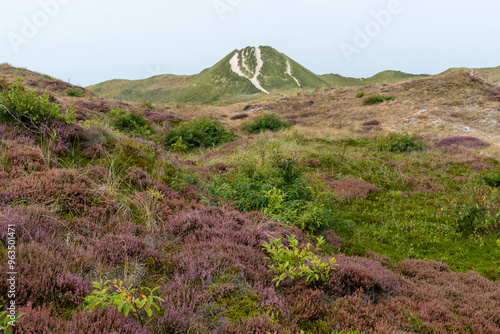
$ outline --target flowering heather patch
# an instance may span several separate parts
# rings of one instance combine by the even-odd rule
[[[65,227],[64,223],[53,217],[49,211],[42,208],[16,206],[18,207],[8,207],[0,211],[0,237],[6,244],[7,240],[7,225],[12,224],[18,227],[16,235],[17,242],[27,244],[33,241],[48,245],[58,245],[69,231]]]
[[[346,240],[336,235],[334,231],[330,230],[326,230],[321,233],[321,234],[332,247],[336,249],[340,249],[343,245],[345,241]]]
[[[7,193],[15,198],[33,203],[48,204],[58,202],[58,207],[61,211],[75,213],[80,215],[86,213],[88,218],[91,218],[91,214],[97,210],[97,221],[101,221],[117,210],[116,203],[105,198],[100,198],[96,201],[97,195],[93,190],[93,182],[98,182],[103,180],[103,168],[89,166],[91,167],[76,170],[54,169],[44,172],[37,172],[15,179],[7,189]]]
[[[57,156],[61,156],[65,154],[69,153],[69,151],[70,143],[62,141],[63,140],[57,140],[53,145],[52,149]]]
[[[224,213],[221,209],[213,207],[205,207],[200,210],[184,213],[165,222],[161,230],[184,241],[181,251],[173,257],[172,261],[179,274],[192,280],[197,278],[204,282],[210,282],[213,278],[222,274],[230,268],[235,268],[248,279],[254,282],[260,282],[265,286],[270,286],[272,277],[267,268],[268,263],[260,249],[263,242],[267,242],[271,231],[266,233],[266,229],[257,229],[251,226],[250,222],[238,213]]]
[[[260,284],[256,283],[253,288],[255,294],[261,297],[260,306],[261,306],[267,309],[274,309],[279,311],[282,317],[289,319],[290,317],[290,312],[286,304],[286,301],[284,297],[280,295],[278,295],[274,286],[268,287],[264,287]]]
[[[338,180],[334,180],[329,182],[329,186],[335,191],[335,196],[339,198],[351,199],[356,198],[366,199],[369,193],[375,192],[379,192],[380,188],[371,184],[366,181],[362,179],[348,179],[344,181]]]
[[[330,295],[337,296],[342,296],[354,294],[359,289],[369,296],[373,298],[383,293],[394,294],[402,294],[403,290],[399,277],[389,270],[383,267],[377,262],[369,259],[358,257],[348,257],[342,254],[337,254],[336,258],[338,266],[330,273],[324,287],[325,291]]]
[[[35,172],[29,175],[14,180],[7,190],[7,192],[16,198],[22,200],[22,199],[44,204],[58,200],[62,205],[63,210],[81,213],[93,203],[94,196],[90,193],[91,184],[90,180],[83,175],[75,171],[60,169],[52,169],[46,172]]]
[[[136,237],[125,235],[106,234],[101,240],[94,240],[89,242],[89,248],[93,251],[96,258],[102,262],[107,264],[116,265],[127,261],[131,261],[140,257],[145,250],[146,246],[144,242]]]
[[[104,153],[104,150],[102,145],[98,143],[93,143],[92,146],[89,147],[85,149],[85,156],[90,159],[97,159],[101,157]]]
[[[194,321],[195,311],[198,301],[200,292],[197,288],[186,284],[177,280],[173,280],[164,285],[163,290],[162,297],[165,301],[160,305],[165,311],[164,317],[159,320],[158,325],[160,332],[171,333],[186,333],[192,322]]]
[[[327,311],[329,306],[329,298],[323,291],[305,287],[300,284],[291,287],[285,290],[285,294],[287,301],[287,303],[291,313],[291,318],[295,323],[299,324],[303,322],[309,322],[323,319],[327,315]]]
[[[7,152],[7,156],[9,160],[10,170],[15,169],[21,169],[27,172],[40,171],[47,171],[47,161],[41,150],[35,147],[10,142],[10,146]],[[55,163],[51,160],[50,163],[52,165]]]
[[[192,211],[200,208],[200,205],[193,201],[189,202],[187,201],[179,195],[173,192],[169,192],[156,204],[155,213],[160,220],[166,221],[173,218],[176,215],[182,212]]]
[[[138,189],[145,190],[150,187],[153,181],[152,177],[144,170],[140,168],[135,166],[130,166],[125,172],[124,178],[123,178],[125,182],[132,187],[138,187]]]
[[[57,278],[64,274],[68,273],[68,265],[64,257],[64,253],[50,249],[49,246],[36,243],[18,244],[16,251],[17,290],[16,301],[18,305],[23,306],[30,302],[36,305],[41,305],[53,302],[54,300],[53,290],[56,285]],[[0,273],[0,287],[3,291],[7,291],[7,271],[3,269]],[[7,297],[5,294],[0,294],[0,303],[5,305]]]
[[[57,277],[55,281],[55,285],[53,288],[53,293],[55,293],[57,297],[56,298],[57,304],[61,307],[67,307],[80,305],[89,292],[89,284],[85,282],[81,277],[75,276],[71,274],[65,274]]]
[[[321,165],[321,161],[319,159],[315,158],[309,158],[311,159],[307,159],[304,163],[304,166],[314,168],[320,167]]]
[[[229,118],[232,120],[234,120],[243,119],[249,117],[247,113],[240,113],[235,115]]]
[[[162,113],[152,112],[148,110],[144,112],[144,116],[151,120],[151,121],[162,122],[168,122],[172,124],[180,123],[185,118],[181,116],[171,113]]]
[[[367,127],[376,126],[380,125],[380,121],[376,120],[371,120],[373,121],[370,121],[363,123],[362,124],[363,127]]]
[[[82,129],[80,126],[73,124],[68,124],[60,121],[52,120],[42,127],[42,131],[49,137],[54,135],[54,132],[60,140],[66,143],[72,143],[77,140],[78,140]]]
[[[411,186],[412,190],[410,193],[427,193],[431,194],[443,192],[447,189],[445,186],[437,183],[438,179],[433,177],[428,177],[424,175],[412,174],[407,174],[404,178],[407,183]]]
[[[134,141],[141,144],[149,147],[154,149],[156,153],[160,151],[160,147],[153,142],[144,140],[145,139],[139,138],[133,138]]]
[[[376,120],[371,120],[373,121],[367,121],[369,122],[362,123],[362,127],[364,131],[368,131],[376,129],[379,129],[380,121]]]
[[[286,328],[272,321],[265,315],[259,315],[254,317],[246,319],[242,319],[241,323],[235,324],[229,323],[223,327],[223,332],[227,334],[265,334],[272,333],[287,334],[296,332],[291,328]]]
[[[468,136],[457,136],[451,137],[444,138],[434,144],[435,147],[442,148],[450,147],[455,146],[459,146],[468,148],[473,149],[477,149],[489,146],[489,144],[477,138]]]

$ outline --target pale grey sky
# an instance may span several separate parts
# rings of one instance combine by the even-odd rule
[[[500,2],[496,0],[313,0],[306,1],[288,0],[90,0],[0,0],[0,61],[51,75],[84,86],[115,78],[139,79],[162,73],[193,74],[212,66],[234,49],[249,46],[269,45],[284,53],[317,74],[336,73],[346,76],[367,77],[386,69],[401,70],[406,72],[435,74],[452,67],[494,67],[500,65],[500,45],[498,35],[500,28]]]

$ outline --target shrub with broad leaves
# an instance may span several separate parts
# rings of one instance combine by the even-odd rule
[[[275,262],[270,266],[270,270],[275,274],[273,281],[276,281],[276,287],[285,279],[288,278],[293,279],[302,277],[306,277],[306,281],[326,281],[326,280],[331,269],[334,269],[336,260],[333,256],[325,262],[310,250],[311,244],[299,246],[298,240],[293,235],[288,238],[288,247],[283,244],[281,238],[273,239],[268,243],[263,243],[262,248],[267,251],[270,255],[269,259],[271,259]]]
[[[143,311],[149,318],[153,316],[153,310],[160,311],[160,308],[157,303],[165,301],[161,298],[155,295],[155,291],[159,289],[158,287],[151,289],[146,287],[132,288],[132,284],[128,287],[124,286],[122,281],[115,280],[112,282],[108,280],[106,281],[101,280],[92,283],[94,289],[91,296],[85,297],[86,307],[91,313],[95,308],[100,309],[109,306],[115,307],[127,317],[131,312],[144,326],[146,320]]]
[[[61,107],[59,104],[50,102],[50,96],[46,94],[38,95],[35,91],[28,89],[23,86],[23,80],[19,79],[14,84],[9,84],[5,78],[0,80],[0,121],[11,123],[33,130],[38,130],[40,125],[49,121],[54,120],[71,123],[72,119],[71,111],[66,117],[61,112]]]
[[[218,121],[207,118],[196,118],[189,122],[183,123],[167,131],[163,139],[163,143],[167,150],[178,152],[187,152],[199,148],[215,147],[225,143],[234,141],[238,138],[232,131],[226,128],[223,124]]]

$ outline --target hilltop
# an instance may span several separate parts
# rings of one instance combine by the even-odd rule
[[[284,72],[278,83],[288,85],[280,97],[265,92],[277,77],[267,73],[265,51],[259,57],[255,48],[230,53],[218,69],[226,71],[257,100],[219,106],[112,101],[48,75],[0,64],[0,115],[0,256],[5,264],[15,242],[16,296],[17,333],[119,333],[128,334],[199,333],[205,334],[302,333],[377,334],[398,333],[500,333],[500,135],[500,88],[464,70],[388,83],[296,90],[295,85],[314,85],[318,77],[299,71],[293,60],[277,55],[276,73]],[[0,289],[11,289],[6,270],[0,272]],[[0,305],[8,305],[10,296],[0,294]],[[402,75],[390,72],[381,77],[387,79]]]
[[[248,47],[241,50],[234,50],[215,65],[196,75],[187,76],[167,75],[159,75],[143,80],[112,80],[87,87],[91,91],[102,97],[135,102],[149,101],[159,103],[212,104],[224,104],[281,97],[292,94],[301,90],[311,90],[318,87],[341,86],[356,86],[369,84],[390,83],[417,77],[418,76],[396,71],[384,71],[370,78],[362,79],[348,78],[333,74],[321,75],[316,75],[284,54],[268,46]]]

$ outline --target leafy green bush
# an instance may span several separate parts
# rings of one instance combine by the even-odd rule
[[[4,311],[0,312],[0,331],[3,331],[4,334],[12,334],[13,330],[9,328],[14,327],[15,327],[15,322],[17,322],[18,321],[20,317],[24,315],[24,313],[21,313],[11,317],[7,312],[8,311]],[[1,304],[0,307],[2,306]]]
[[[242,126],[242,130],[246,131],[250,133],[258,133],[263,132],[269,130],[274,131],[278,131],[292,126],[292,123],[281,119],[274,114],[268,114],[257,117],[253,122],[248,122]]]
[[[142,287],[133,289],[131,284],[128,288],[124,286],[122,281],[113,280],[112,284],[110,280],[104,281],[102,279],[98,282],[96,281],[92,283],[94,288],[92,295],[85,297],[86,307],[91,313],[95,308],[100,309],[104,307],[111,306],[116,307],[119,312],[123,312],[126,317],[130,312],[140,321],[141,325],[145,325],[145,316],[141,313],[145,312],[148,317],[152,317],[153,313],[153,308],[160,312],[160,308],[156,302],[165,302],[159,297],[154,295],[155,291],[159,289],[158,287],[151,289],[146,287]]]
[[[285,246],[280,238],[275,239],[271,239],[269,243],[262,244],[262,248],[267,251],[270,255],[269,259],[273,260],[274,264],[270,265],[270,269],[275,275],[273,281],[276,281],[276,287],[280,282],[288,277],[292,280],[296,278],[305,277],[308,282],[313,281],[326,281],[330,270],[334,268],[336,260],[333,256],[327,262],[323,262],[320,257],[316,255],[310,250],[311,244],[298,246],[298,242],[293,234],[288,239],[289,247]]]
[[[66,116],[62,115],[60,105],[55,103],[50,102],[50,96],[46,94],[39,95],[33,90],[27,89],[22,85],[23,81],[21,78],[12,84],[8,84],[5,78],[0,80],[0,121],[14,123],[32,129],[38,129],[40,124],[48,122],[50,120],[59,120],[70,124],[73,118],[71,113]]]
[[[485,184],[489,185],[489,186],[497,188],[500,187],[500,173],[492,174],[491,174],[484,176],[484,180]]]
[[[356,98],[361,98],[365,96],[365,92],[360,92],[356,94]]]
[[[366,105],[372,105],[376,104],[381,103],[388,100],[395,100],[395,96],[390,96],[378,95],[374,95],[376,96],[371,96],[364,99],[363,104]]]
[[[213,178],[213,183],[208,185],[209,190],[215,197],[234,202],[240,211],[246,212],[250,211],[261,210],[272,219],[300,227],[303,231],[317,232],[329,227],[333,221],[333,211],[336,201],[331,193],[320,191],[320,185],[310,184],[303,174],[299,164],[295,159],[277,154],[268,161],[259,162],[254,160],[248,160],[244,161],[224,175],[218,175]]]
[[[112,121],[112,125],[118,130],[131,135],[140,136],[147,136],[155,132],[149,122],[149,121],[136,111],[134,111],[127,113],[120,109],[115,109],[110,111],[109,115],[110,115]]]
[[[416,134],[411,135],[407,133],[400,134],[398,133],[391,133],[387,136],[379,139],[377,147],[379,151],[394,152],[398,152],[419,151],[425,149],[425,142]]]
[[[183,123],[168,131],[163,138],[163,142],[167,150],[182,152],[182,151],[187,152],[202,147],[214,147],[224,143],[233,141],[237,139],[237,137],[232,131],[228,129],[221,123],[219,121],[206,118],[196,118],[189,122]]]
[[[75,88],[68,88],[67,90],[66,88],[65,94],[66,96],[75,97],[84,97],[85,95],[85,93]]]
[[[139,106],[152,110],[156,109],[155,108],[155,106],[150,102],[144,102]]]

